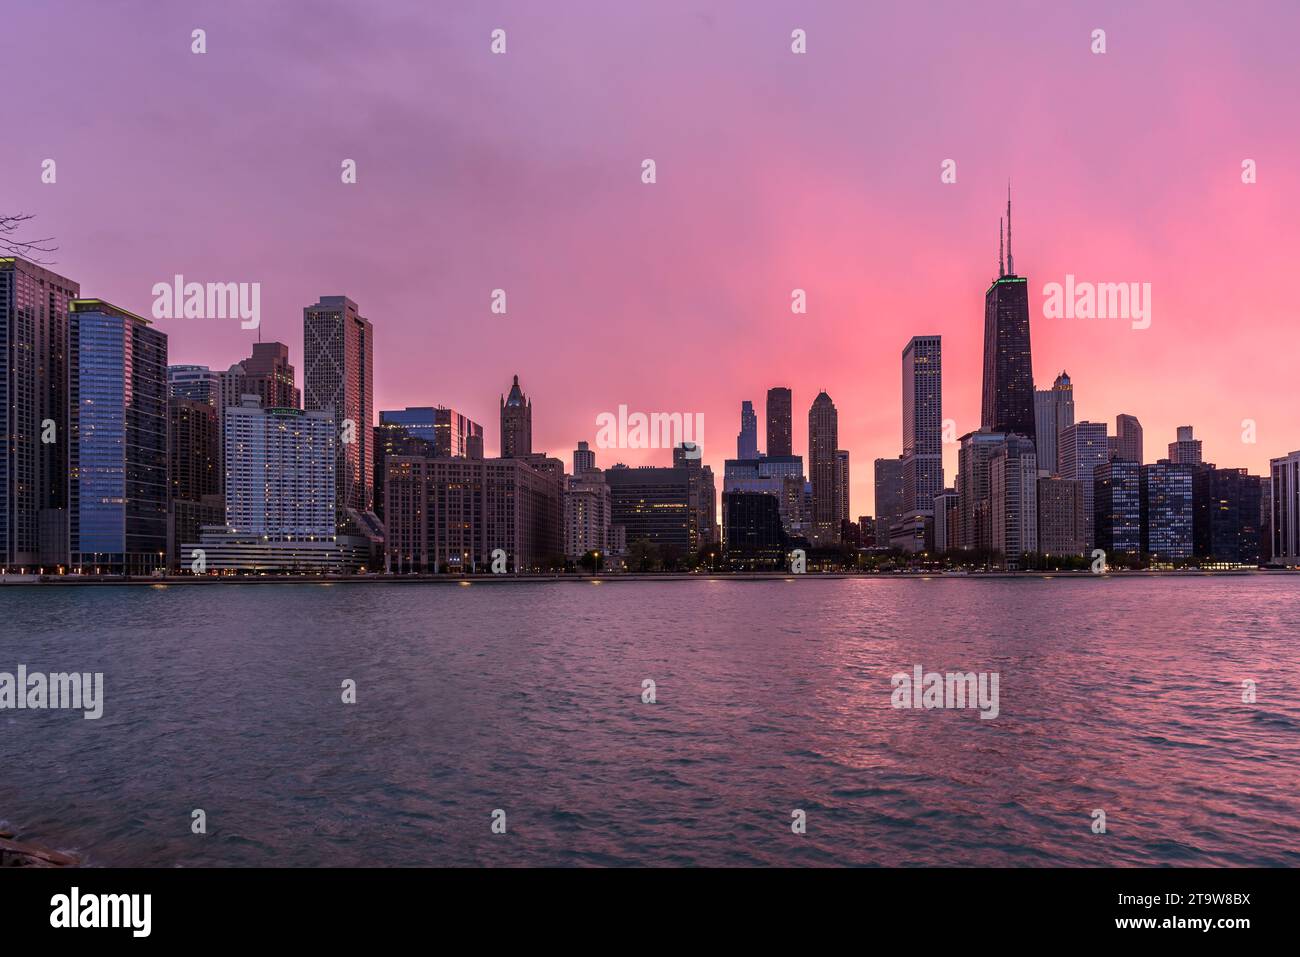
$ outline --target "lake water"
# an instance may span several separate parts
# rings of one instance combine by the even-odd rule
[[[435,585],[410,584],[0,588],[0,671],[103,671],[105,706],[99,721],[72,711],[0,710],[0,817],[23,838],[78,852],[94,865],[1300,865],[1300,579],[1257,576],[1111,579],[904,579]],[[976,710],[892,708],[891,674],[924,670],[998,673],[999,716],[984,721]],[[194,808],[205,810],[208,834],[190,833]],[[356,704],[341,702],[344,679],[356,681]],[[793,810],[806,813],[806,834],[792,833]],[[1256,702],[1243,704],[1243,680],[1256,681]],[[1106,834],[1093,833],[1093,810],[1105,811]],[[491,831],[495,809],[505,811],[506,834]],[[643,680],[655,681],[655,703],[642,703]]]

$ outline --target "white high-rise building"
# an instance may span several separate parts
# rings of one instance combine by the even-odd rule
[[[1300,451],[1293,451],[1287,456],[1270,459],[1271,491],[1271,503],[1270,532],[1272,539],[1273,563],[1295,566],[1300,565]]]
[[[262,409],[256,397],[248,396],[243,405],[227,409],[225,425],[226,501],[226,524],[237,533],[257,535],[276,541],[335,539],[335,430],[333,414],[289,409]]]
[[[244,395],[240,405],[227,408],[224,416],[225,526],[203,527],[199,542],[181,545],[181,563],[196,571],[334,572],[365,565],[370,555],[365,538],[336,534],[336,446],[338,438],[333,414],[289,408],[262,409],[258,395]]]

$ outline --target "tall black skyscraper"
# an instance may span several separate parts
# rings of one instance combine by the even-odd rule
[[[0,566],[55,566],[67,562],[68,424],[69,367],[67,358],[70,303],[79,296],[79,284],[19,257],[0,257]]]
[[[1033,441],[1036,436],[1027,279],[1015,275],[1011,244],[1011,201],[1008,187],[1006,234],[1006,263],[1004,269],[1002,255],[1002,230],[1000,222],[999,276],[986,291],[984,359],[981,426],[983,431],[1020,434]]]
[[[767,444],[766,455],[771,456],[788,456],[792,454],[792,393],[789,388],[775,387],[768,390],[766,412],[766,434]]]

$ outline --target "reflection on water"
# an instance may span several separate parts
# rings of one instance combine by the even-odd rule
[[[105,671],[104,717],[90,722],[73,712],[0,711],[0,816],[28,838],[86,854],[91,863],[133,865],[877,864],[882,865],[1300,864],[1300,604],[1293,579],[1235,577],[1115,580],[867,580],[517,584],[464,588],[422,585],[22,588],[0,590],[0,671]],[[1000,674],[1000,713],[892,709],[890,675],[920,665],[927,671],[986,671]],[[190,812],[205,809],[209,834],[190,834]],[[807,811],[807,834],[791,833],[791,810]],[[491,833],[491,812],[506,810],[508,833]],[[343,680],[357,681],[357,704],[341,703]],[[1242,680],[1257,681],[1257,703],[1242,703]],[[1093,809],[1106,811],[1107,834],[1091,832]],[[656,703],[641,703],[643,679],[656,681]]]

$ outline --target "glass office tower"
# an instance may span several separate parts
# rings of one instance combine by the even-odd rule
[[[70,459],[69,524],[72,567],[91,574],[146,574],[165,566],[167,545],[167,337],[143,318],[98,299],[73,300],[69,311],[70,422]]]

